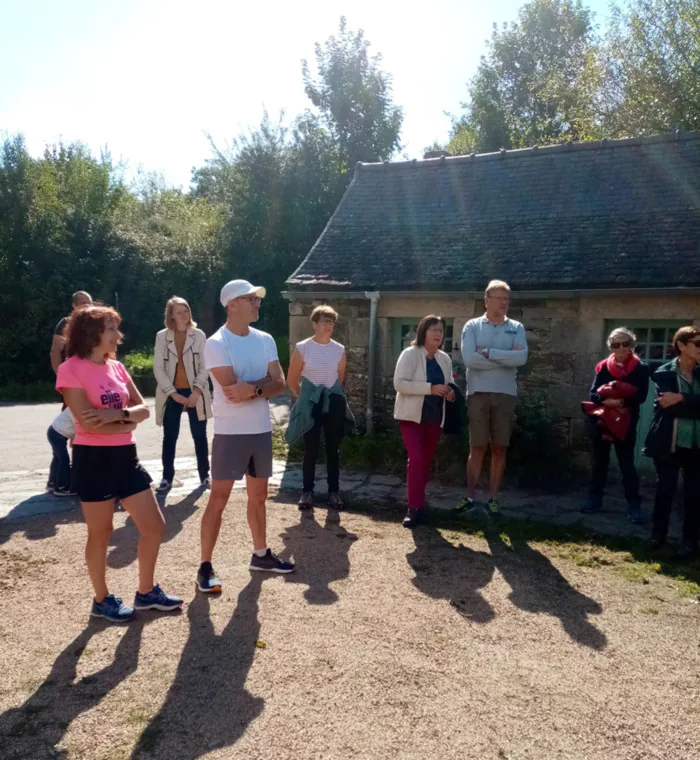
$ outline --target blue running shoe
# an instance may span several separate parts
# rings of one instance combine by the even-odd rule
[[[172,611],[178,609],[182,606],[183,602],[181,598],[167,594],[156,584],[148,594],[142,594],[137,591],[134,603],[134,609],[139,610],[144,610],[155,609],[161,611]]]
[[[103,618],[111,622],[118,623],[128,622],[133,617],[134,609],[125,605],[121,599],[109,593],[99,604],[94,599],[92,605],[91,616]]]

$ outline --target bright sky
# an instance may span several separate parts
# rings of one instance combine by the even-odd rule
[[[374,52],[383,53],[383,68],[394,76],[394,101],[404,108],[403,144],[409,157],[420,157],[426,144],[446,138],[451,123],[444,111],[458,112],[494,22],[514,20],[522,0],[435,0],[412,11],[410,3],[387,0],[320,0],[248,2],[227,0],[0,0],[3,34],[0,49],[0,137],[22,132],[32,153],[40,153],[47,142],[81,140],[96,152],[106,145],[116,160],[126,160],[130,174],[140,167],[161,172],[168,183],[188,187],[193,166],[200,165],[210,153],[206,132],[221,146],[259,120],[265,107],[274,118],[282,108],[291,119],[309,105],[302,88],[300,59],[314,60],[314,45],[337,31],[339,17],[345,14],[352,29],[363,28]],[[607,16],[607,0],[589,0],[600,24]]]

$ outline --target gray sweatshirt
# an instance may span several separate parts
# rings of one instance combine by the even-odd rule
[[[485,315],[471,320],[465,324],[461,338],[461,352],[467,371],[467,389],[468,395],[478,392],[492,392],[517,396],[517,367],[522,366],[527,362],[528,356],[527,340],[523,325],[514,320],[507,318],[501,324],[493,325]],[[488,349],[488,359],[477,352],[477,349]],[[525,350],[513,350],[514,345],[523,345]]]

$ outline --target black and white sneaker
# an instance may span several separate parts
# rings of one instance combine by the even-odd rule
[[[203,562],[200,566],[197,576],[197,586],[200,591],[206,593],[220,593],[222,590],[222,586],[221,582],[216,576],[213,568],[211,562]]]
[[[314,491],[303,491],[298,503],[298,509],[301,511],[307,510],[313,508],[314,504]]]
[[[253,553],[249,567],[250,570],[272,572],[282,574],[290,573],[294,571],[295,565],[280,559],[268,548],[266,554],[260,557]]]
[[[166,479],[162,479],[155,491],[158,494],[165,494],[169,492],[172,487],[172,483]]]

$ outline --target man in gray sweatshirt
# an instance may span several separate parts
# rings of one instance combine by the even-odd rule
[[[485,290],[486,313],[481,317],[470,320],[464,327],[461,338],[461,351],[467,371],[467,381],[470,451],[467,467],[467,495],[456,508],[475,514],[484,514],[484,507],[475,504],[474,499],[480,476],[487,447],[491,445],[491,458],[488,507],[491,512],[499,512],[497,497],[505,471],[506,454],[512,432],[517,398],[517,368],[527,363],[528,353],[526,335],[522,324],[507,317],[510,300],[510,287],[504,281],[492,280]]]

